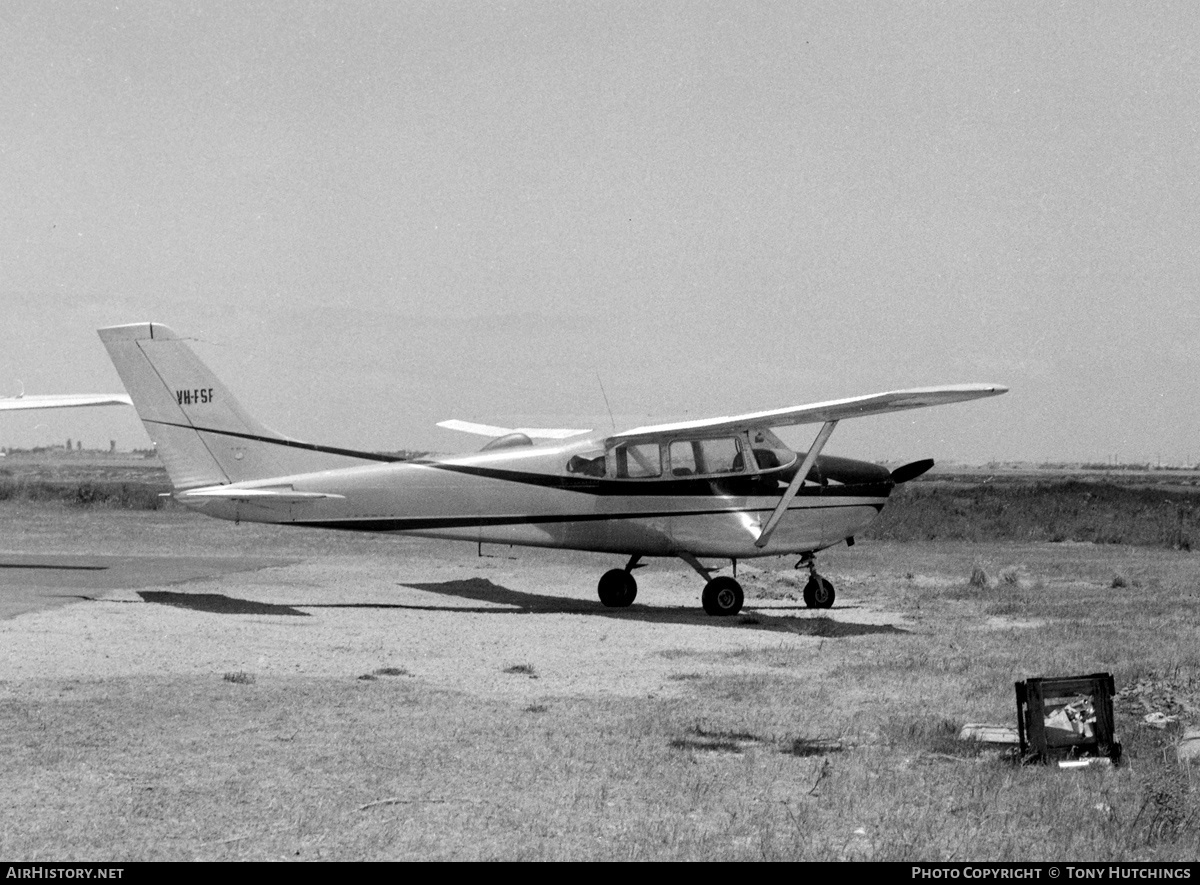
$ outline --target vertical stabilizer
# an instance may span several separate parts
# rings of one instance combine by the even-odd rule
[[[140,323],[97,330],[176,489],[185,489],[355,466],[389,458],[297,442],[272,431],[251,417],[183,340],[167,327],[157,323]]]

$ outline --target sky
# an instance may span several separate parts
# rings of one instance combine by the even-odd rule
[[[95,328],[141,321],[163,322],[185,337],[249,410],[274,429],[305,441],[372,450],[470,451],[484,441],[433,426],[447,417],[504,425],[611,428],[754,411],[913,386],[991,381],[1012,388],[1004,397],[841,423],[827,452],[887,460],[1200,462],[1200,6],[1189,2],[507,2],[244,2],[116,2],[3,0],[0,16],[0,394],[122,391]],[[5,414],[0,447],[81,441],[89,447],[150,445],[131,409]],[[806,447],[817,427],[790,430],[784,439]]]

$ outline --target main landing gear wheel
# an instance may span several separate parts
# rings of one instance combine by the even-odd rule
[[[637,591],[636,581],[631,573],[622,569],[612,569],[604,574],[599,581],[598,590],[600,600],[605,607],[627,607],[634,601]]]
[[[743,591],[740,585],[733,577],[721,576],[711,580],[706,584],[702,593],[702,602],[704,610],[710,615],[719,616],[729,616],[737,614],[743,605],[744,597]]]
[[[835,597],[835,591],[831,582],[827,579],[814,573],[809,579],[803,590],[803,599],[808,608],[832,608]]]

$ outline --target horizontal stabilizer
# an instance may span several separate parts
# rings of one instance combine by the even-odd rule
[[[133,405],[130,397],[124,394],[71,394],[67,395],[41,395],[0,398],[0,411],[15,410],[61,408],[92,406]]]
[[[640,427],[615,434],[614,438],[653,436],[665,433],[732,431],[758,427],[767,428],[802,424],[819,423],[940,405],[999,395],[1007,392],[1008,387],[992,384],[966,384],[901,390],[740,415]]]
[[[563,439],[588,433],[591,429],[520,428],[508,428],[453,419],[439,422],[437,426],[447,429],[465,432],[490,437],[501,437],[516,433],[524,434],[532,439]]]
[[[272,488],[245,488],[229,486],[218,486],[190,490],[175,494],[176,499],[186,503],[188,500],[207,499],[269,503],[306,503],[321,499],[344,499],[343,495],[314,492],[305,492],[297,491],[290,487]]]

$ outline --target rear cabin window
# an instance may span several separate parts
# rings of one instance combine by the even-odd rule
[[[649,478],[661,476],[662,471],[659,447],[657,443],[627,444],[619,444],[613,451],[617,478]]]
[[[567,472],[595,477],[603,477],[606,471],[605,456],[603,452],[593,452],[582,455],[571,456],[567,464]]]
[[[672,442],[669,448],[672,476],[702,475],[743,472],[746,466],[742,451],[741,441],[734,437],[713,439],[681,441]]]

